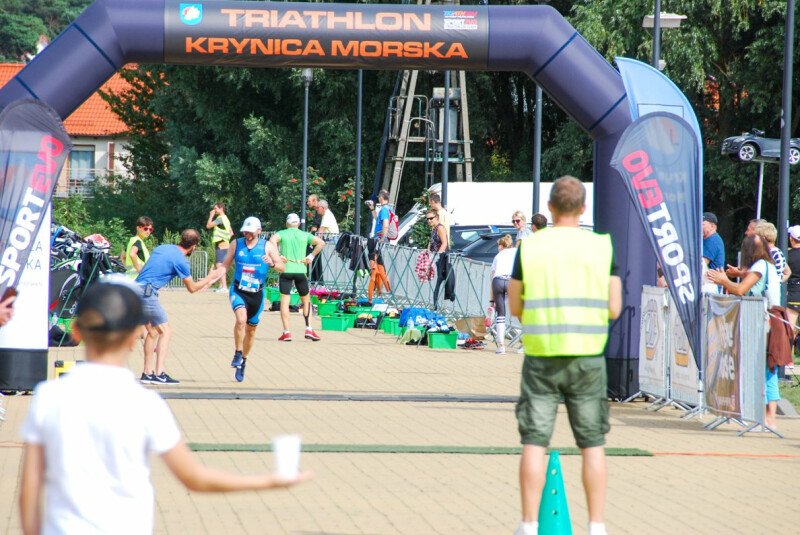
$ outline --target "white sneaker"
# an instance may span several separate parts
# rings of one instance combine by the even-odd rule
[[[506,353],[506,350],[504,346],[500,346],[496,349],[495,353],[500,355]]]

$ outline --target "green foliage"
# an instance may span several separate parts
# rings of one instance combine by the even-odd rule
[[[74,196],[67,198],[54,198],[52,215],[54,222],[67,227],[82,236],[98,233],[103,235],[111,244],[110,252],[117,256],[124,251],[129,237],[133,236],[133,230],[128,230],[120,217],[105,218],[91,209],[91,202],[86,200],[79,196]],[[147,241],[148,247],[155,242]]]
[[[420,217],[412,227],[410,231],[410,239],[414,246],[418,248],[427,248],[430,243],[431,233],[431,229],[426,220],[424,213],[430,208],[429,193],[427,189],[424,189],[420,195],[414,200],[423,207],[423,217]]]

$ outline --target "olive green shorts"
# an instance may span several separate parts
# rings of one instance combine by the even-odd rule
[[[558,405],[563,396],[574,437],[579,448],[587,448],[605,445],[605,436],[609,430],[606,363],[603,356],[579,357],[536,357],[526,356],[523,364],[520,397],[516,407],[516,413],[521,443],[547,447],[552,436]]]

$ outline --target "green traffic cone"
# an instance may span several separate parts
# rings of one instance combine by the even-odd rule
[[[546,479],[538,514],[539,530],[539,535],[572,535],[571,524],[560,462],[559,451],[550,451]]]

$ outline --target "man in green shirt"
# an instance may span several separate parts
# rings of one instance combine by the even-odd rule
[[[213,229],[212,236],[212,241],[215,251],[215,267],[219,268],[226,257],[230,245],[230,241],[233,236],[233,232],[229,219],[225,213],[225,205],[221,202],[217,202],[210,212],[206,227],[209,231]],[[224,277],[220,279],[218,291],[228,293],[226,279]]]
[[[307,274],[307,267],[322,250],[325,242],[320,238],[299,229],[300,219],[296,213],[290,213],[286,220],[286,228],[274,234],[270,241],[279,249],[282,260],[286,263],[285,271],[279,275],[280,303],[280,313],[283,326],[283,332],[278,341],[291,341],[292,337],[289,328],[289,314],[290,294],[293,286],[296,287],[301,299],[303,315],[305,322],[305,338],[317,342],[320,338],[309,325],[311,307]],[[310,254],[306,254],[308,245],[315,247]]]

